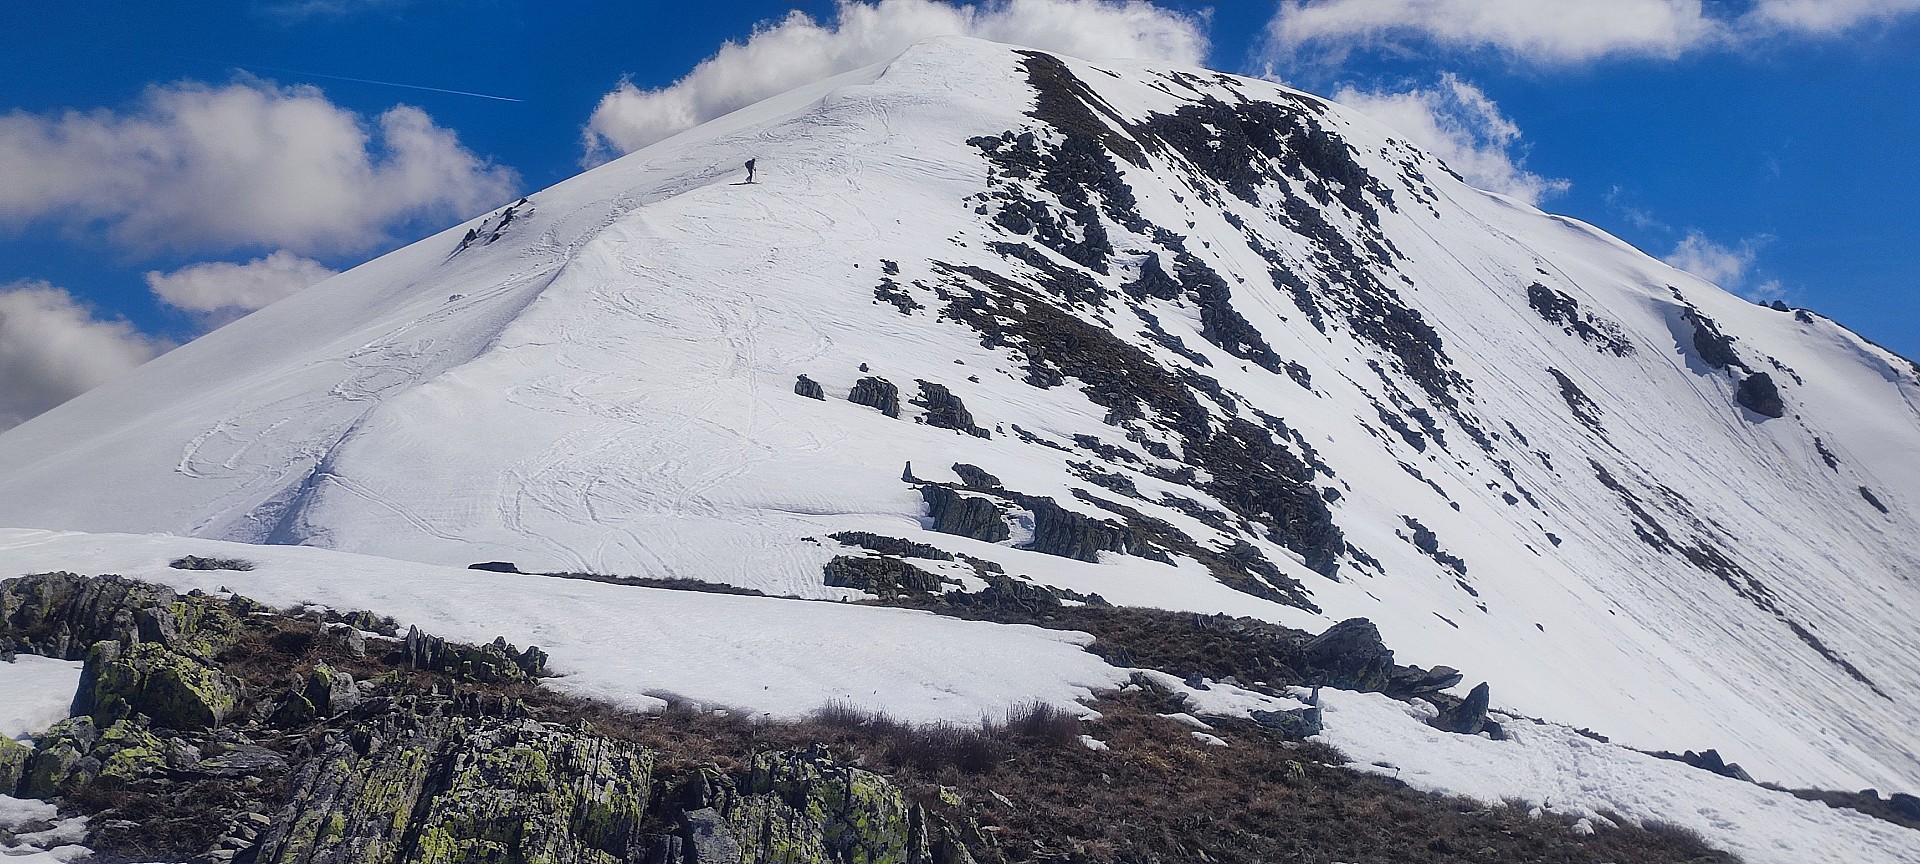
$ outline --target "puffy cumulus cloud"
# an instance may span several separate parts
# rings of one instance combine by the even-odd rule
[[[229,319],[263,307],[332,276],[337,272],[317,262],[282,250],[245,263],[214,262],[195,264],[167,273],[152,271],[145,274],[145,282],[156,297],[173,307],[222,319]]]
[[[1767,241],[1766,237],[1751,238],[1731,246],[1716,242],[1697,230],[1690,230],[1671,254],[1663,258],[1668,264],[1728,290],[1743,291],[1757,258],[1759,247]],[[1778,283],[1766,283],[1759,287],[1770,292],[1779,291]]]
[[[171,346],[142,334],[125,320],[101,320],[64,290],[43,282],[20,282],[0,286],[0,429],[10,428],[138,366]]]
[[[1543,177],[1525,169],[1521,131],[1481,89],[1449,73],[1436,86],[1395,92],[1364,91],[1349,87],[1338,90],[1334,100],[1368,115],[1399,132],[1416,145],[1441,158],[1474,185],[1535,204],[1569,189],[1569,181]]]
[[[467,216],[512,196],[518,181],[512,171],[489,163],[463,147],[454,135],[416,107],[398,106],[370,120],[331,103],[316,89],[250,81],[219,86],[187,82],[149,88],[136,107],[122,113],[104,110],[44,115],[14,112],[0,119],[0,228],[44,220],[83,229],[103,226],[114,240],[139,249],[267,246],[302,251],[353,251],[387,240],[391,230],[412,220]]]
[[[1612,56],[1672,57],[1700,48],[1730,45],[1777,36],[1831,36],[1867,22],[1888,20],[1920,10],[1920,0],[1758,0],[1736,15],[1724,5],[1694,0],[1327,0],[1283,0],[1268,27],[1268,62],[1282,65],[1303,55],[1339,55],[1352,48],[1422,41],[1453,49],[1494,49],[1534,62],[1577,63]]]
[[[642,89],[626,81],[602,98],[585,129],[588,163],[631,151],[794,87],[889,59],[917,41],[941,36],[965,35],[1079,56],[1149,58],[1197,66],[1208,51],[1203,19],[1160,8],[1143,0],[999,0],[963,5],[927,0],[839,1],[833,21],[823,23],[799,11],[758,27],[745,43],[728,42],[684,77],[663,89]]]

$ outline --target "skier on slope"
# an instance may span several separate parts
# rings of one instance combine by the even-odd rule
[[[751,158],[746,161],[745,166],[747,173],[747,178],[746,183],[754,183],[756,164],[756,159]]]

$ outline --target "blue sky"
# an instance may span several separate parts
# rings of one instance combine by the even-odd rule
[[[893,43],[951,29],[1062,50],[1099,48],[1270,76],[1357,104],[1439,152],[1473,179],[1588,221],[1745,295],[1809,306],[1908,356],[1920,356],[1920,116],[1920,0],[1327,0],[1125,3],[1114,0],[992,0],[961,9],[927,0],[870,2],[544,3],[485,0],[207,0],[134,4],[7,4],[0,22],[0,429],[289,291],[573,173],[764,91],[853,64]]]

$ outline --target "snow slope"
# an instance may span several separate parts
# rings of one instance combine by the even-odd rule
[[[1752,306],[1583,225],[1468,187],[1437,162],[1359,115],[1275,85],[1211,73],[1028,56],[992,43],[952,38],[739,111],[334,278],[168,354],[115,382],[0,436],[0,525],[312,546],[440,565],[511,559],[525,569],[693,577],[807,597],[837,596],[821,582],[836,531],[863,529],[997,562],[1012,575],[1125,603],[1249,615],[1314,629],[1348,616],[1373,618],[1404,662],[1453,665],[1492,683],[1497,703],[1656,749],[1718,749],[1763,779],[1840,788],[1920,789],[1911,729],[1920,718],[1919,592],[1920,370],[1821,317]],[[995,543],[933,532],[916,478],[956,485],[955,462],[981,466],[1020,494],[1136,529],[1153,555],[1102,553],[1097,564],[1020,548],[1037,515],[1003,498],[1013,539]],[[428,621],[449,590],[489,590],[506,616],[553,598],[613,626],[593,605],[639,589],[407,572],[357,604]],[[911,405],[919,379],[950,388],[988,438],[939,427],[939,413]],[[313,572],[234,589],[324,601],[338,589]],[[1738,386],[1759,371],[1775,382],[1785,409],[1777,419],[1741,407]],[[844,398],[867,375],[900,385],[899,419]],[[7,571],[67,565],[18,543],[0,554]],[[823,384],[824,401],[793,393],[799,374]],[[746,158],[759,158],[761,183],[738,185]],[[948,626],[914,615],[892,633]],[[85,543],[44,541],[63,555]]]
[[[834,701],[884,709],[904,721],[974,723],[1037,699],[1064,707],[1125,682],[1128,673],[1083,650],[1086,634],[951,619],[914,611],[784,599],[627,587],[594,582],[440,567],[311,548],[253,546],[166,536],[97,535],[0,528],[0,557],[8,574],[56,571],[122,575],[182,590],[230,591],[282,608],[306,604],[345,610],[376,610],[437,636],[479,644],[503,635],[516,646],[538,645],[550,655],[555,689],[640,711],[661,708],[667,695],[721,708],[747,709],[779,719],[798,719]],[[166,563],[188,554],[241,558],[256,565],[252,571],[194,571],[169,568]]]
[[[1588,826],[1605,831],[1612,823],[1607,813],[1633,824],[1662,823],[1696,831],[1714,847],[1735,853],[1746,864],[1803,864],[1810,861],[1920,863],[1920,833],[1850,810],[1837,808],[1590,739],[1569,728],[1513,718],[1501,721],[1512,738],[1504,742],[1440,732],[1425,724],[1433,706],[1403,704],[1375,694],[1322,691],[1326,732],[1318,737],[1348,755],[1356,769],[1393,776],[1422,791],[1468,796],[1494,805],[1516,797],[1542,809],[1585,819]]]

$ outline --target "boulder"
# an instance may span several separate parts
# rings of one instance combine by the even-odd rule
[[[156,726],[184,730],[203,730],[215,727],[229,717],[239,704],[239,684],[223,672],[197,659],[154,641],[127,646],[104,640],[88,651],[72,713],[89,715],[102,726],[138,714],[148,716]]]
[[[1488,728],[1487,710],[1490,702],[1490,686],[1483,682],[1475,687],[1459,705],[1450,711],[1443,711],[1433,722],[1434,726],[1443,730],[1465,735],[1477,735]]]
[[[991,432],[975,424],[972,416],[960,398],[943,385],[923,380],[917,380],[921,395],[912,403],[925,410],[924,421],[927,425],[964,432],[982,438],[991,438]]]
[[[897,386],[878,377],[867,377],[858,380],[847,397],[850,402],[875,408],[889,417],[898,418],[901,411]]]
[[[1464,678],[1458,670],[1443,665],[1434,667],[1430,670],[1415,666],[1395,666],[1390,675],[1386,692],[1396,698],[1405,699],[1436,693],[1456,685]]]
[[[817,400],[824,400],[825,396],[823,386],[803,374],[798,376],[794,385],[793,392],[800,396]]]
[[[1302,646],[1299,666],[1305,680],[1316,685],[1363,692],[1378,692],[1388,689],[1394,669],[1393,652],[1385,646],[1375,625],[1365,617],[1343,620]]]
[[[19,789],[26,797],[35,798],[57,797],[84,784],[99,772],[99,762],[87,756],[100,736],[93,720],[87,717],[74,717],[56,724],[38,739]]]
[[[0,795],[11,795],[18,791],[21,780],[25,775],[34,753],[33,748],[0,734]]]

